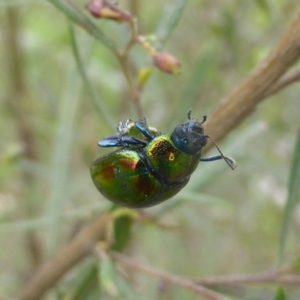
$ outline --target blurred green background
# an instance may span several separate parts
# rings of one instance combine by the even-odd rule
[[[126,81],[118,62],[112,52],[77,26],[73,27],[79,52],[89,80],[97,96],[95,101],[82,80],[75,60],[70,31],[70,24],[65,16],[47,1],[0,0],[0,225],[0,296],[15,297],[35,266],[58,251],[86,221],[109,209],[111,204],[98,193],[90,178],[89,165],[93,160],[108,151],[97,147],[97,140],[114,133],[119,121],[126,118],[137,119],[136,110],[129,98]],[[293,150],[299,125],[300,100],[300,86],[295,84],[261,103],[254,113],[219,144],[222,150],[237,160],[238,168],[233,172],[222,162],[202,163],[186,188],[166,203],[146,210],[170,228],[162,228],[154,224],[134,222],[131,239],[124,252],[143,263],[184,276],[194,278],[210,276],[256,273],[273,268],[276,264],[284,204],[287,197],[287,184]],[[154,70],[143,91],[141,105],[150,125],[170,134],[174,127],[186,120],[186,111],[192,107],[194,117],[201,119],[204,114],[210,115],[221,99],[265,57],[295,17],[299,4],[297,0],[215,1],[201,1],[191,0],[187,4],[178,24],[163,49],[173,54],[182,64],[182,75],[173,76]],[[191,292],[166,284],[140,273],[133,273],[131,285],[123,278],[116,286],[118,293],[93,286],[84,299],[118,299],[199,299]],[[150,36],[154,34],[167,1],[129,1],[119,1],[123,9],[135,8],[140,35]],[[48,299],[58,299],[60,295],[72,295],[94,261],[90,258],[71,272],[57,286],[57,291],[48,295]],[[283,261],[289,263],[300,256],[299,205],[294,211]],[[130,35],[128,25],[104,20],[93,20],[120,48]],[[250,286],[231,291],[236,299],[272,299],[277,286],[268,285],[261,288]],[[135,70],[152,66],[151,58],[139,44],[130,51],[130,61]],[[284,289],[291,299],[300,299],[300,290],[290,287]],[[73,0],[81,10],[85,10],[86,0]],[[10,38],[14,33],[17,38],[17,49]],[[98,105],[105,108],[105,119]]]

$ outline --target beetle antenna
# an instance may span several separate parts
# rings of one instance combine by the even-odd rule
[[[204,123],[207,119],[207,116],[205,114],[203,117],[202,123],[201,121],[200,125]]]
[[[191,111],[192,113],[191,107],[188,111],[187,116],[188,114],[188,120],[191,120]]]
[[[191,114],[192,112],[191,107],[188,111],[188,120],[191,120]],[[202,123],[201,121],[200,125],[204,123],[207,119],[207,117],[205,114],[203,117]]]
[[[233,159],[229,157],[224,155],[217,144],[210,136],[207,135],[204,137],[209,138],[210,138],[214,144],[218,151],[229,167],[233,170],[236,168],[236,164],[234,160],[235,159]]]

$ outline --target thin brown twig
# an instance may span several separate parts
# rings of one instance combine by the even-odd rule
[[[197,284],[193,281],[183,277],[175,275],[171,273],[165,272],[155,268],[143,265],[132,260],[126,256],[116,252],[111,252],[110,254],[113,259],[135,270],[143,272],[149,275],[154,276],[170,283],[175,285],[180,286],[186,289],[193,291],[193,292],[203,296],[208,299],[213,300],[226,300],[230,298],[228,298],[218,293],[204,287],[199,284]]]
[[[300,15],[298,12],[298,15],[277,45],[266,58],[253,72],[226,97],[222,101],[211,115],[209,119],[205,125],[206,131],[209,135],[213,136],[215,140],[220,140],[248,116],[252,113],[258,103],[264,99],[272,93],[272,87],[279,79],[297,60],[300,56]],[[209,143],[205,150],[207,151],[213,144]]]
[[[300,81],[300,68],[296,68],[295,70],[292,70],[285,74],[268,90],[265,96],[266,97],[268,97],[276,93],[292,84]]]
[[[19,300],[17,299],[6,296],[1,295],[0,298],[0,300]]]
[[[137,271],[140,271],[162,279],[171,283],[182,286],[190,290],[190,286],[185,286],[186,283],[191,283],[204,286],[236,285],[239,284],[263,284],[268,283],[273,284],[277,284],[300,285],[300,276],[296,275],[286,274],[286,270],[282,269],[278,270],[273,270],[260,273],[256,274],[251,274],[231,276],[219,276],[203,278],[198,280],[193,280],[177,276],[173,274],[164,272],[155,268],[138,263],[132,260],[126,256],[115,252],[114,251],[111,255],[113,259],[117,261],[125,264],[129,267]],[[194,286],[195,285],[191,285],[193,290]]]
[[[275,83],[266,91],[265,95],[261,98],[259,102],[266,99],[274,94],[291,85],[292,84],[300,81],[300,68],[297,68],[297,69],[290,71],[285,74]],[[235,123],[238,124],[244,120],[246,116],[242,113],[236,120],[235,118]],[[257,106],[253,106],[248,108],[246,114],[249,115],[255,111],[256,107]],[[211,147],[212,143],[208,141],[209,145],[206,147],[205,151],[209,150],[209,147]],[[211,121],[211,117],[209,120]]]
[[[132,47],[138,42],[138,34],[137,19],[130,14],[117,7],[111,0],[104,0],[105,6],[110,7],[114,11],[118,12],[126,17],[126,21],[130,28],[130,37],[128,41],[122,50],[115,49],[113,52],[115,55],[119,63],[124,76],[128,87],[129,97],[133,104],[137,112],[138,118],[142,118],[143,115],[141,103],[141,95],[140,91],[136,85],[133,78],[131,74],[131,69],[133,69],[133,65],[129,63],[129,52]]]
[[[44,264],[36,271],[35,276],[31,279],[20,293],[19,300],[31,300],[40,299],[48,289],[54,286],[56,282],[66,274],[69,270],[75,266],[87,256],[90,254],[94,247],[100,240],[105,240],[109,245],[110,241],[110,233],[112,225],[112,220],[110,216],[106,215],[101,215],[83,230],[68,244],[64,246],[52,260],[50,260]]]
[[[134,0],[130,0],[128,4],[129,6],[129,11],[135,16],[137,16],[139,13],[140,7],[142,3],[138,1]]]
[[[268,283],[273,284],[300,285],[300,275],[287,275],[289,274],[282,275],[280,271],[271,271],[257,274],[243,275],[231,276],[227,276],[209,277],[200,279],[196,281],[194,281],[202,285],[209,286],[229,285],[254,284],[263,284]]]

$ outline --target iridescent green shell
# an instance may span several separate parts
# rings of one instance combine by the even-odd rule
[[[177,182],[183,180],[191,175],[197,167],[200,161],[201,152],[197,155],[191,155],[184,152],[175,147],[175,146],[168,135],[160,135],[148,143],[148,145],[143,149],[151,165],[161,177],[165,179],[169,183]]]
[[[117,204],[133,208],[144,208],[158,204],[172,197],[176,194],[188,183],[190,176],[199,163],[200,155],[189,155],[177,149],[167,135],[159,135],[147,144],[144,148],[138,149],[123,149],[115,151],[94,161],[91,166],[91,172],[92,178],[98,190],[108,199]]]

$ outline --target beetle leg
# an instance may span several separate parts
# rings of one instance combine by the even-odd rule
[[[121,132],[127,131],[127,132],[135,125],[133,121],[130,119],[125,119],[127,120],[123,120],[120,122],[119,123],[117,127],[117,132],[119,133],[123,133]]]
[[[121,136],[121,138],[119,134],[111,136],[110,136],[98,141],[98,146],[103,147],[129,147],[130,145],[135,146],[144,146],[148,143],[146,142],[133,137]]]
[[[132,127],[136,125],[135,124],[131,119],[127,119],[120,122],[117,127],[117,131],[119,134],[119,139],[121,142],[122,137],[127,135]]]
[[[215,156],[211,156],[204,158],[200,158],[200,161],[205,161],[203,162],[212,161],[223,159],[224,158],[220,155],[213,155]]]
[[[154,139],[157,133],[157,131],[156,129],[151,127],[150,129],[147,124],[147,119],[145,118],[143,118],[136,122],[135,121],[135,125],[138,130],[150,141],[150,140]]]
[[[118,124],[117,129],[118,134],[110,136],[98,141],[98,145],[101,147],[119,147],[142,146],[146,146],[149,140],[152,140],[158,133],[156,129],[151,127],[148,127],[146,118],[142,118],[140,121],[134,122],[130,119],[123,120]],[[142,140],[134,137],[127,136],[130,131],[134,126],[146,137],[147,141]]]
[[[205,161],[203,162],[212,161],[223,159],[225,160],[225,161],[232,170],[234,170],[236,166],[235,163],[235,161],[231,158],[224,155],[215,155],[213,156],[212,156],[204,158],[200,158],[200,161]]]

